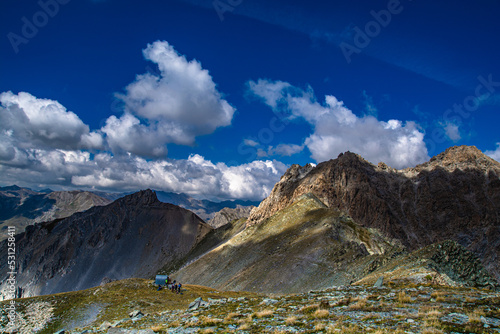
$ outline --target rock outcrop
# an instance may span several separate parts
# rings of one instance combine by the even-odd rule
[[[239,206],[235,208],[225,208],[215,214],[213,218],[208,221],[208,224],[214,228],[218,228],[227,224],[235,220],[243,218],[248,218],[251,211],[256,207],[252,206]]]
[[[493,290],[500,288],[500,284],[484,267],[475,255],[454,241],[449,240],[439,243],[433,244],[408,254],[403,253],[384,264],[378,267],[355,284],[370,284],[376,280],[380,280],[396,282],[410,282],[416,284],[431,284],[458,287],[470,287]]]
[[[193,213],[177,206],[159,202],[153,191],[147,190],[124,197],[104,207],[94,207],[85,212],[75,214],[68,218],[28,226],[25,232],[16,236],[17,262],[17,283],[23,290],[23,297],[84,289],[99,285],[105,277],[112,280],[133,277],[151,277],[168,262],[184,256],[212,229]],[[0,289],[4,292],[6,288],[7,261],[0,263],[0,274],[2,278]],[[7,255],[7,241],[0,243],[0,252]]]
[[[268,218],[289,205],[305,193],[312,193],[329,207],[345,212],[356,222],[367,228],[375,228],[381,231],[386,237],[398,239],[410,250],[414,250],[449,239],[455,241],[475,254],[489,271],[499,280],[500,274],[500,163],[486,156],[475,147],[462,146],[450,148],[423,164],[402,170],[394,170],[381,162],[377,167],[357,155],[349,152],[342,154],[336,159],[321,163],[315,167],[294,165],[285,173],[269,195],[260,206],[252,211],[248,221],[249,226],[263,223]]]

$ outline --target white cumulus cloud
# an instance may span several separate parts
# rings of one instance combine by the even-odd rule
[[[446,122],[446,123],[442,125],[445,131],[446,136],[451,140],[455,142],[461,139],[460,131],[459,130],[459,126],[455,124],[448,122]]]
[[[260,148],[259,147],[257,154],[259,157],[276,156],[291,156],[298,153],[302,152],[305,146],[306,145],[286,144],[280,144],[275,147],[273,146],[269,146],[266,151]]]
[[[197,136],[213,133],[217,128],[230,125],[235,110],[222,96],[208,71],[202,68],[201,63],[195,60],[188,61],[185,56],[181,55],[167,41],[156,41],[143,50],[144,57],[158,66],[160,73],[156,74],[147,73],[137,76],[135,81],[129,84],[125,89],[125,93],[116,95],[125,103],[125,112],[120,118],[110,117],[107,121],[103,131],[107,136],[110,146],[114,152],[124,151],[143,156],[158,157],[166,154],[165,144],[172,143],[186,145],[193,145]]]
[[[141,74],[117,96],[123,101],[123,114],[109,117],[102,128],[92,132],[75,113],[69,111],[57,101],[39,98],[27,93],[4,92],[0,94],[0,185],[16,184],[36,188],[54,187],[58,189],[95,189],[113,191],[134,191],[147,188],[184,193],[197,197],[217,200],[238,199],[260,200],[267,196],[286,169],[286,165],[276,160],[258,160],[231,167],[223,162],[215,163],[198,154],[192,154],[186,159],[172,159],[166,157],[168,144],[193,145],[197,136],[213,133],[217,128],[230,125],[235,110],[222,96],[208,72],[195,60],[189,61],[166,42],[151,43],[143,52],[145,58],[157,64],[160,74]],[[257,145],[257,141],[247,143]]]
[[[183,193],[200,198],[206,198],[214,200],[239,199],[261,200],[266,197],[288,167],[277,160],[258,160],[235,166],[229,166],[221,162],[215,163],[198,154],[193,154],[187,159],[165,159],[149,160],[133,155],[114,155],[109,152],[103,152],[92,155],[88,151],[43,150],[35,149],[27,152],[23,157],[23,164],[10,164],[0,163],[0,184],[9,185],[15,183],[22,186],[37,187],[55,187],[65,189],[93,189],[113,191],[134,191],[147,188],[158,190]]]
[[[497,146],[496,150],[492,151],[490,150],[485,152],[485,154],[489,156],[493,159],[494,159],[499,162],[500,162],[500,142],[496,143]]]
[[[11,164],[23,164],[28,163],[32,150],[59,149],[64,150],[97,149],[103,148],[103,139],[100,133],[90,131],[88,126],[74,113],[68,110],[57,101],[48,99],[38,98],[26,92],[15,94],[9,91],[0,94],[0,161]]]
[[[252,93],[262,98],[264,102],[276,111],[284,114],[289,113],[291,118],[303,118],[313,126],[314,131],[304,142],[317,162],[328,160],[347,150],[357,153],[373,163],[384,162],[396,168],[401,168],[418,164],[429,159],[426,146],[423,140],[424,134],[414,122],[409,121],[404,123],[399,120],[380,121],[375,117],[368,115],[361,117],[356,115],[334,96],[326,95],[324,105],[318,102],[311,88],[305,91],[292,86],[288,83],[260,80],[256,82],[250,81],[248,85]]]
[[[254,140],[250,139],[244,139],[244,144],[251,147],[255,147],[260,145],[259,143]]]
[[[187,159],[165,159],[153,161],[148,161],[142,158],[132,156],[128,157],[124,156],[117,158],[107,154],[102,154],[94,158],[95,168],[91,174],[79,176],[75,175],[72,180],[73,184],[83,187],[90,187],[128,190],[133,189],[151,188],[161,190],[185,193],[192,196],[215,199],[227,199],[242,198],[256,200],[260,200],[268,195],[277,181],[286,170],[286,166],[282,163],[277,161],[255,161],[237,166],[228,166],[224,163],[214,163],[197,154],[192,155]]]

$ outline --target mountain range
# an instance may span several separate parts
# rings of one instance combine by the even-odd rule
[[[412,168],[396,170],[382,163],[375,166],[358,155],[349,152],[342,154],[336,159],[324,162],[314,167],[293,165],[275,186],[271,193],[250,216],[248,221],[249,225],[260,224],[275,213],[288,206],[305,193],[312,193],[329,208],[336,209],[346,213],[356,222],[366,228],[375,228],[385,236],[399,240],[408,250],[416,250],[434,243],[452,239],[478,256],[491,273],[500,280],[500,163],[488,157],[475,147],[461,146],[450,148],[425,163]]]
[[[113,200],[87,191],[36,191],[26,188],[15,186],[0,187],[0,230],[5,231],[9,225],[15,227],[19,233],[23,231],[25,227],[40,222],[48,221],[68,217],[77,212],[84,211],[92,207],[106,205],[112,202]],[[0,240],[5,239],[5,234],[1,233]]]
[[[80,191],[53,191],[49,189],[36,191],[14,185],[0,188],[0,230],[6,230],[8,226],[14,226],[19,233],[23,231],[25,227],[37,223],[68,217],[75,213],[84,211],[96,206],[103,206],[132,193],[119,193]],[[196,199],[185,194],[157,191],[156,194],[159,200],[163,202],[177,205],[192,211],[205,221],[212,219],[216,213],[225,208],[248,211],[247,207],[252,207],[259,204],[258,202],[240,200],[216,202]],[[0,234],[0,241],[5,239],[5,234]]]
[[[156,195],[160,201],[177,205],[194,212],[201,218],[208,222],[214,217],[216,213],[226,208],[234,209],[255,206],[259,205],[260,202],[245,200],[229,200],[218,202],[216,202],[204,199],[196,199],[185,194],[179,193],[156,191]]]
[[[292,165],[275,186],[268,197],[251,210],[239,208],[223,210],[217,214],[213,226],[209,226],[195,213],[175,205],[163,203],[158,199],[165,195],[148,190],[126,196],[104,206],[97,206],[66,218],[35,224],[18,236],[19,283],[25,296],[75,290],[97,285],[104,280],[138,277],[151,278],[157,273],[169,274],[183,283],[204,285],[216,288],[271,293],[288,293],[348,284],[372,283],[380,278],[461,286],[497,289],[500,278],[500,163],[486,156],[475,147],[461,146],[451,148],[418,166],[397,170],[382,163],[373,165],[357,154],[347,152],[334,159],[312,166]],[[184,197],[184,205],[201,202]],[[4,276],[7,266],[0,263],[0,275]],[[0,251],[6,251],[6,242],[2,242]]]
[[[317,165],[291,166],[274,188],[271,193],[249,216],[245,230],[175,273],[181,280],[194,284],[210,284],[218,288],[241,289],[259,292],[297,292],[307,288],[316,288],[353,283],[364,278],[381,267],[393,265],[391,270],[378,271],[378,276],[391,276],[396,267],[412,267],[412,270],[401,270],[400,278],[420,280],[428,276],[437,281],[459,284],[460,276],[471,285],[496,286],[500,276],[500,164],[473,147],[451,147],[428,162],[412,168],[397,170],[380,163],[377,167],[355,153],[347,152],[334,159]],[[445,257],[447,261],[429,260],[437,257]],[[436,255],[437,248],[446,254]],[[471,259],[479,259],[479,265]]]

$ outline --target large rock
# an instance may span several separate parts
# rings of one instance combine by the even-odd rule
[[[200,297],[199,297],[189,304],[187,311],[190,312],[197,310],[200,308],[208,307],[210,304],[209,302],[203,301],[204,300]]]

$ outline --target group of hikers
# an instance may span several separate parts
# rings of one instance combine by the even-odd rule
[[[181,290],[182,286],[182,284],[181,283],[177,283],[176,280],[171,281],[171,279],[168,275],[165,281],[166,289],[168,289],[175,293],[180,294],[178,293],[182,294]],[[158,286],[158,291],[162,289],[162,285],[160,283]]]

